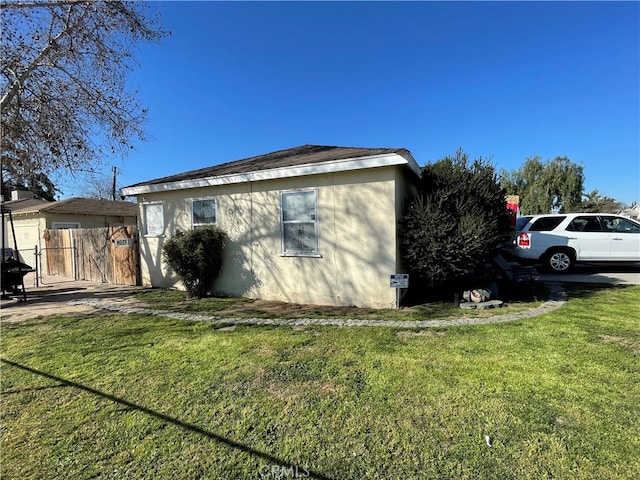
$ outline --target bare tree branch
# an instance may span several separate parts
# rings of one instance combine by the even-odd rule
[[[119,0],[10,1],[3,0],[0,4],[0,17],[3,27],[0,40],[0,136],[2,144],[2,174],[12,183],[29,184],[33,178],[46,178],[63,169],[71,172],[92,169],[114,154],[127,155],[134,139],[144,140],[146,111],[136,99],[136,92],[127,88],[125,75],[135,67],[133,48],[141,42],[155,42],[167,35],[160,27],[159,18],[147,15],[149,3]]]
[[[73,32],[72,26],[66,21],[65,28],[56,34],[33,60],[30,62],[19,76],[15,76],[15,80],[11,85],[8,91],[5,93],[0,101],[0,114],[3,114],[8,105],[18,93],[23,83],[32,73],[34,69],[41,65],[42,60],[47,58],[52,50],[56,48],[60,39]]]
[[[0,10],[5,9],[16,9],[39,8],[44,8],[77,4],[85,4],[90,3],[94,0],[62,0],[56,1],[50,0],[46,0],[42,2],[14,2],[3,0],[0,4]]]

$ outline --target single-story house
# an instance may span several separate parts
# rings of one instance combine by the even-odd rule
[[[633,219],[637,220],[640,219],[640,205],[636,203],[634,203],[631,207],[627,208],[624,209],[618,212],[616,212],[620,215]]]
[[[323,305],[393,308],[396,302],[396,290],[390,287],[390,275],[407,271],[401,259],[397,227],[406,201],[410,196],[420,175],[420,169],[410,152],[402,148],[361,148],[306,145],[143,182],[122,189],[122,195],[137,196],[140,239],[141,273],[143,286],[180,287],[180,282],[162,260],[163,243],[179,230],[184,231],[206,225],[217,225],[229,235],[223,267],[213,289],[218,293],[259,299]]]
[[[17,246],[14,243],[10,225],[3,225],[5,246],[20,250],[30,250],[37,246],[40,251],[45,243],[43,237],[45,230],[50,229],[85,228],[92,228],[109,226],[136,225],[137,204],[130,202],[82,198],[73,198],[52,202],[46,202],[29,198],[22,198],[3,203],[3,209],[11,211]],[[5,218],[5,223],[9,220]]]

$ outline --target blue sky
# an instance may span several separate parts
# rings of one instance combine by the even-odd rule
[[[242,2],[202,2],[153,2],[151,11],[159,11],[172,35],[158,45],[141,48],[137,57],[140,67],[130,78],[151,115],[147,128],[151,140],[138,146],[124,162],[117,161],[122,186],[150,179],[304,144],[374,147],[403,147],[409,149],[420,165],[438,160],[462,148],[472,157],[491,158],[497,169],[518,169],[529,156],[539,155],[545,160],[564,155],[585,167],[585,191],[596,189],[627,204],[640,200],[640,3],[636,2]]]

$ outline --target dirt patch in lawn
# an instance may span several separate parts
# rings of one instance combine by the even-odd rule
[[[342,307],[310,305],[295,304],[283,302],[259,300],[250,300],[252,301],[239,302],[227,308],[215,312],[216,316],[225,317],[231,317],[240,316],[245,317],[254,315],[263,318],[357,318],[361,319],[374,318],[380,314],[375,309],[371,309],[352,307]]]
[[[71,303],[87,299],[103,301],[109,304],[120,303],[145,308],[206,315],[222,318],[299,319],[412,320],[471,318],[485,318],[496,314],[484,310],[462,311],[451,304],[440,303],[403,307],[398,311],[391,309],[380,310],[367,308],[308,305],[262,300],[238,299],[228,299],[222,303],[214,301],[207,305],[212,299],[186,300],[182,291],[179,296],[171,291],[162,291],[141,287],[95,284],[88,282],[69,282],[27,290],[27,302],[21,302],[16,298],[2,301],[0,315],[2,322],[16,322],[34,318],[50,316],[71,316],[94,312],[97,305],[80,305]],[[523,303],[515,305],[510,310],[516,312],[530,308],[535,305]]]
[[[624,338],[620,337],[613,336],[607,335],[598,335],[598,339],[606,343],[615,343],[620,345],[626,348],[631,349],[635,356],[640,354],[640,344]]]
[[[425,330],[411,331],[412,330],[403,330],[395,332],[396,336],[401,338],[422,337],[426,337],[443,336],[447,333],[443,331]]]

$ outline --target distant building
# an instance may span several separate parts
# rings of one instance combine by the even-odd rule
[[[636,219],[636,220],[640,219],[640,205],[636,203],[635,203],[629,208],[628,208],[621,210],[618,214],[632,219]]]
[[[34,199],[30,196],[22,194],[18,199],[2,203],[4,211],[11,211],[17,246],[14,244],[11,227],[7,225],[8,219],[5,215],[3,227],[4,246],[20,250],[32,249],[37,246],[40,250],[44,244],[43,235],[47,229],[87,228],[124,225],[136,225],[136,218],[137,208],[136,204],[129,202],[81,198],[74,198],[53,202],[48,202]]]

